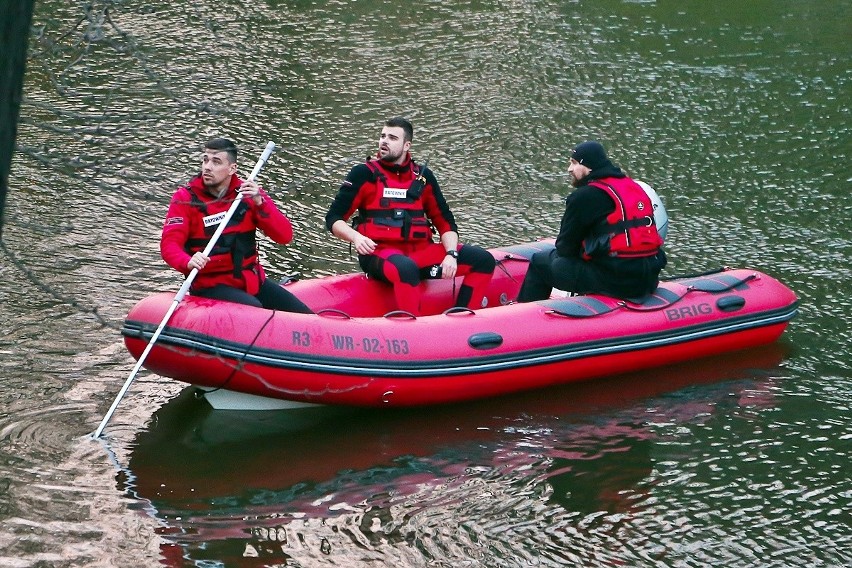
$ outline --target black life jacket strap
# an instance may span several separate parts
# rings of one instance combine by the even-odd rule
[[[622,232],[631,228],[645,226],[649,227],[655,224],[653,216],[646,216],[638,218],[631,219],[610,224],[605,222],[598,225],[590,230],[590,234],[594,237],[612,233]]]
[[[255,231],[246,231],[248,232],[222,234],[210,253],[210,256],[230,254],[232,258],[234,278],[241,278],[243,270],[252,270],[256,263],[252,262],[244,267],[245,259],[256,255],[256,236]],[[185,250],[190,254],[204,249],[209,242],[209,238],[195,238],[187,240]]]
[[[411,218],[418,217],[425,217],[425,212],[421,209],[398,209],[369,210],[363,211],[360,216],[364,218],[386,218],[402,220],[405,215]]]

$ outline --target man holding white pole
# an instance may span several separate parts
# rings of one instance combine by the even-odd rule
[[[259,260],[256,239],[256,230],[260,229],[276,243],[287,244],[293,239],[292,223],[278,208],[266,192],[253,179],[243,180],[237,176],[237,149],[234,143],[224,138],[214,138],[205,143],[200,172],[174,194],[164,223],[160,247],[163,259],[172,267],[187,276],[194,268],[199,271],[190,289],[190,294],[277,310],[312,314],[310,308],[276,282],[268,280]],[[203,251],[235,199],[242,200],[209,255]]]
[[[274,150],[276,144],[269,142],[246,180],[241,180],[236,174],[237,148],[230,140],[215,137],[205,144],[201,172],[174,194],[166,218],[161,243],[162,256],[173,267],[187,276],[162,320],[92,437],[98,440],[171,317],[189,290],[196,294],[273,309],[312,313],[307,306],[279,285],[268,280],[259,264],[254,232],[258,227],[278,243],[285,244],[292,239],[292,225],[254,180]],[[196,276],[203,284],[195,286]]]

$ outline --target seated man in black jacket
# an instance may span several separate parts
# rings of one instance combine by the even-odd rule
[[[605,149],[598,141],[588,141],[580,144],[573,150],[568,170],[575,189],[568,197],[554,249],[534,254],[517,300],[527,302],[549,298],[552,287],[579,294],[600,293],[621,298],[637,298],[654,292],[659,282],[659,274],[667,261],[654,220],[654,209],[650,198],[641,187],[608,159]]]

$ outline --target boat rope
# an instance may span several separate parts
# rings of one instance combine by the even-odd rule
[[[315,315],[324,316],[337,316],[341,317],[345,319],[353,319],[349,314],[342,310],[334,308],[325,308],[317,311]]]
[[[509,271],[506,267],[504,261],[507,260],[520,260],[526,262],[530,262],[530,260],[526,258],[507,253],[504,257],[500,259],[496,259],[496,266],[502,270],[513,282],[519,282]]]
[[[266,327],[272,320],[277,312],[272,309],[270,315],[259,329],[249,345],[246,348],[235,365],[234,364],[229,375],[222,384],[214,388],[201,392],[202,396],[207,393],[214,392],[225,388],[238,371],[242,371],[245,359]]]
[[[476,315],[476,312],[472,309],[467,307],[461,306],[455,306],[447,309],[442,312],[443,315],[449,315],[463,313],[465,314]]]

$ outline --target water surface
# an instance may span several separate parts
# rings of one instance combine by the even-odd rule
[[[840,566],[852,563],[848,517],[850,490],[849,350],[852,308],[848,295],[852,251],[849,120],[852,3],[838,2],[509,1],[421,2],[304,1],[151,3],[96,1],[84,6],[48,0],[37,3],[19,135],[5,214],[0,293],[0,564],[11,566],[566,566]],[[271,274],[313,277],[356,270],[347,246],[324,232],[322,216],[347,168],[373,151],[382,119],[400,113],[415,122],[414,155],[429,160],[451,202],[465,241],[490,247],[554,235],[561,211],[568,149],[584,138],[601,139],[616,162],[657,189],[670,212],[668,276],[728,265],[758,268],[788,283],[801,298],[800,314],[776,346],[655,371],[462,406],[387,412],[327,409],[295,415],[213,412],[177,383],[142,372],[99,442],[88,439],[133,367],[117,333],[127,309],[148,293],[179,288],[181,278],[158,259],[158,234],[171,192],[197,168],[198,144],[213,134],[238,140],[246,169],[270,139],[280,146],[260,178],[295,223],[298,238],[287,248],[261,244]]]

